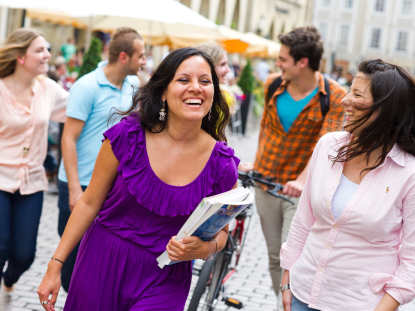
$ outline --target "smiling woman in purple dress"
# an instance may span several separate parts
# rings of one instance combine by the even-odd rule
[[[48,265],[47,271],[38,290],[39,298],[45,310],[53,310],[60,285],[59,277],[61,264],[77,242],[83,237],[64,310],[109,310],[183,310],[191,280],[191,259],[205,258],[224,247],[227,235],[226,229],[218,233],[214,241],[204,242],[194,236],[178,241],[172,239],[202,198],[229,190],[236,184],[238,160],[225,142],[224,130],[229,117],[229,111],[220,94],[218,80],[212,63],[207,55],[197,49],[187,48],[174,51],[165,58],[148,83],[135,95],[133,106],[122,121],[104,133],[105,139],[98,157],[90,184],[73,211],[61,241]],[[160,269],[155,259],[167,248],[171,259],[185,261]]]

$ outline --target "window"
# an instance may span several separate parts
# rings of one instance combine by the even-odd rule
[[[408,32],[402,31],[398,32],[397,43],[396,50],[399,51],[403,52],[407,51],[408,39]]]
[[[381,33],[381,29],[379,28],[376,28],[372,29],[372,30],[370,42],[370,47],[373,48],[378,48],[380,47]]]
[[[319,31],[321,35],[323,42],[326,42],[328,39],[328,24],[324,22],[321,22],[319,25]]]
[[[344,0],[344,7],[347,9],[352,9],[353,7],[353,0]]]
[[[375,11],[378,12],[384,12],[385,10],[385,0],[375,0]]]
[[[408,15],[412,13],[413,4],[413,0],[402,0],[402,14],[404,15]]]
[[[323,8],[324,7],[329,7],[331,3],[330,2],[332,1],[328,0],[321,0]]]
[[[343,25],[340,27],[339,44],[339,45],[343,46],[347,46],[348,44],[349,32],[350,28],[349,25]]]

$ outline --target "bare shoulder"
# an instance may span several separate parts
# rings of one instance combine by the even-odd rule
[[[217,142],[213,137],[204,131],[202,131],[201,146],[203,146],[204,149],[212,150],[216,144]]]

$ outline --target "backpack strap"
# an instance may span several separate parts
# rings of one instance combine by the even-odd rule
[[[328,112],[330,107],[330,85],[328,80],[325,76],[324,79],[324,86],[326,94],[320,94],[320,104],[321,112],[323,117],[323,119]],[[276,78],[270,83],[270,84],[268,88],[266,99],[266,104],[272,97],[272,96],[281,84],[282,82],[281,76],[280,76]]]
[[[266,99],[266,104],[272,97],[272,96],[274,93],[278,88],[281,84],[282,83],[282,79],[281,76],[279,76],[272,81],[268,87],[268,89]]]
[[[324,118],[327,113],[328,113],[330,105],[330,87],[328,79],[325,76],[324,79],[324,86],[326,94],[327,95],[320,93],[320,105],[321,111],[323,118]]]

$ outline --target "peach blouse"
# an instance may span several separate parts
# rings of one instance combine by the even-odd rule
[[[5,85],[1,78],[0,81],[0,190],[13,193],[19,190],[22,195],[30,194],[47,189],[47,181],[43,164],[47,151],[47,140],[49,119],[59,122],[64,122],[65,116],[67,92],[55,82],[44,76],[39,76],[35,81],[33,88],[33,97],[30,106],[17,102],[15,98]]]

